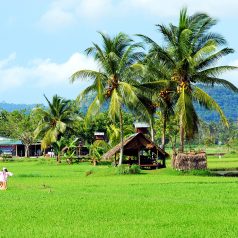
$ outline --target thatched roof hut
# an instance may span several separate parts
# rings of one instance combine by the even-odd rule
[[[174,169],[183,170],[203,169],[207,169],[207,160],[206,153],[204,152],[194,153],[196,152],[191,152],[189,153],[178,153],[178,154],[173,156],[172,162],[172,166]]]
[[[137,133],[132,135],[126,139],[125,140],[123,144],[123,155],[128,156],[133,156],[138,157],[140,151],[147,150],[145,151],[150,151],[154,153],[158,159],[160,159],[164,160],[168,155],[165,151],[160,148],[153,142],[143,134],[141,133]],[[103,159],[109,159],[116,155],[116,154],[120,152],[121,144],[120,142],[118,145],[117,145],[102,156]]]

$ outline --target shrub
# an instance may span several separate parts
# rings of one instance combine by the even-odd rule
[[[13,159],[12,154],[2,154],[2,160],[5,161],[12,161]]]
[[[141,170],[139,165],[134,164],[130,167],[129,168],[129,174],[140,174],[141,172]]]
[[[125,164],[121,164],[123,165],[120,165],[117,167],[118,171],[117,169],[118,173],[119,174],[129,174],[129,166]]]
[[[139,166],[135,164],[134,164],[131,166],[125,165],[127,164],[123,164],[117,167],[118,174],[140,174],[141,172],[140,166]]]

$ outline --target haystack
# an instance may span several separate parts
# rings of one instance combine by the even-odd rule
[[[207,169],[207,160],[206,153],[204,152],[194,153],[196,152],[193,152],[189,153],[180,153],[173,155],[172,163],[172,167],[175,169],[180,170],[194,170],[194,169],[198,170]]]

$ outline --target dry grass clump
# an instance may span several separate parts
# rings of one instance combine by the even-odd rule
[[[172,160],[172,166],[174,169],[181,170],[196,170],[207,169],[207,160],[206,153],[204,152],[197,152],[199,153],[193,152],[189,152],[191,153],[182,153],[174,154]]]

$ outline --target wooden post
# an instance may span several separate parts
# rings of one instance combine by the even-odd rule
[[[140,151],[138,149],[138,164],[140,167],[141,162],[140,164],[141,161],[140,160]]]
[[[17,156],[17,151],[18,153],[17,148],[17,144],[16,146],[16,151],[15,149],[16,153],[16,158]]]

